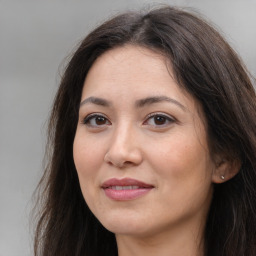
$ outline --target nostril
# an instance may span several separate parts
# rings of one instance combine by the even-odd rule
[[[127,167],[135,165],[136,164],[131,161],[119,161],[109,160],[105,158],[104,159],[109,165],[114,166],[115,166],[121,169]]]
[[[116,147],[111,147],[106,153],[104,157],[104,161],[110,165],[117,166],[115,167],[121,168],[138,165],[141,163],[142,159],[142,152],[137,148],[136,147],[128,149],[123,150],[119,148],[118,150]]]
[[[134,163],[130,161],[126,161],[121,165],[125,166],[129,166],[134,165]]]

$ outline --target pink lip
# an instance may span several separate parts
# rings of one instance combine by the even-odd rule
[[[101,186],[105,193],[109,198],[114,200],[121,201],[133,200],[146,194],[151,191],[154,187],[153,185],[149,184],[133,179],[130,178],[118,179],[113,178],[104,182]],[[120,187],[124,187],[125,186],[132,186],[136,188],[124,188],[120,190]],[[116,188],[119,187],[119,189]]]

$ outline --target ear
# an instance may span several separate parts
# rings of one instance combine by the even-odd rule
[[[223,183],[229,180],[235,176],[239,171],[241,167],[241,161],[239,160],[231,160],[223,159],[217,163],[215,167],[215,169],[212,174],[212,182],[215,183]]]

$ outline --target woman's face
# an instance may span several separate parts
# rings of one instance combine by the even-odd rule
[[[79,119],[73,147],[73,153],[82,192],[86,202],[93,213],[107,229],[119,235],[148,236],[159,233],[168,232],[181,227],[190,228],[204,224],[211,200],[212,192],[212,176],[215,166],[210,157],[207,142],[207,136],[202,115],[200,115],[200,105],[189,95],[182,90],[173,79],[170,69],[164,57],[147,49],[134,46],[125,46],[108,51],[97,59],[87,75],[83,88],[79,113]]]

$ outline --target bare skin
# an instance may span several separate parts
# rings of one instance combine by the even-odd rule
[[[107,52],[98,58],[90,70],[86,78],[82,94],[78,125],[74,142],[74,159],[83,195],[89,207],[94,214],[105,227],[116,235],[119,256],[153,255],[170,256],[198,256],[203,255],[203,234],[208,211],[211,203],[214,182],[222,182],[218,176],[225,174],[228,179],[225,165],[216,165],[209,153],[205,123],[200,114],[201,106],[193,97],[184,92],[173,79],[162,56],[150,50],[134,46],[127,45]],[[138,180],[151,186],[147,193],[133,199],[121,198],[117,200],[108,196],[102,184],[110,179],[122,179],[127,178]],[[114,185],[113,190],[118,189]]]

